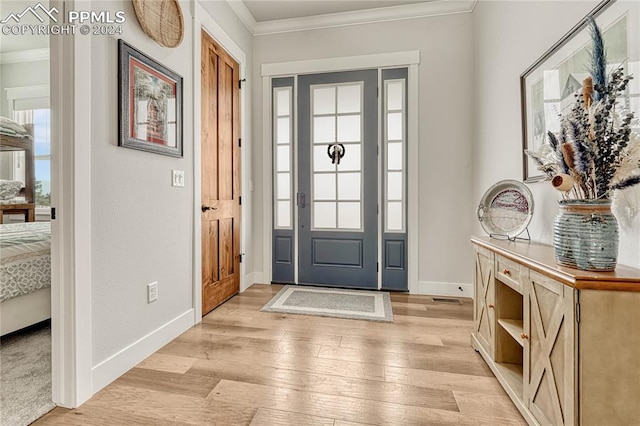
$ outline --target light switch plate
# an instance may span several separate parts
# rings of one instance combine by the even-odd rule
[[[184,171],[178,170],[172,170],[172,186],[175,187],[184,187],[185,185]]]

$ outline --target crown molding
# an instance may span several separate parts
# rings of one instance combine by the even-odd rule
[[[39,49],[35,49],[20,51],[0,53],[0,64],[9,64],[16,63],[29,62],[49,59],[49,48],[43,48]]]
[[[241,0],[226,0],[252,34],[256,36],[319,29],[401,20],[421,18],[472,12],[478,0],[439,0],[421,3],[362,10],[288,19],[256,22],[248,9]]]
[[[250,31],[252,35],[255,35],[256,27],[257,23],[255,19],[251,13],[242,0],[226,0],[228,4],[235,13],[244,24],[246,28]]]

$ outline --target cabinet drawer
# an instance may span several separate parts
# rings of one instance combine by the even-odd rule
[[[521,294],[523,293],[523,286],[524,276],[526,272],[526,268],[517,263],[496,254],[496,259],[495,263],[496,267],[496,277],[501,281],[511,287],[516,291]]]

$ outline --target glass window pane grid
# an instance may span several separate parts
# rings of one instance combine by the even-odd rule
[[[292,103],[292,87],[280,87],[274,89],[273,104],[274,160],[274,178],[273,193],[275,201],[274,206],[274,227],[277,229],[291,229],[293,226],[293,212],[292,193],[293,189],[292,174],[292,154],[291,146],[293,130]],[[289,103],[285,109],[278,103],[282,101]],[[286,138],[281,136],[280,132],[287,132]],[[279,113],[279,111],[284,111],[284,113]]]
[[[405,216],[406,202],[405,198],[406,188],[406,154],[405,149],[406,145],[405,141],[406,135],[406,117],[405,106],[406,100],[405,79],[400,79],[396,80],[386,80],[384,87],[385,92],[384,113],[384,123],[388,128],[389,122],[389,114],[400,115],[401,134],[401,138],[389,140],[389,129],[385,128],[384,136],[385,150],[385,182],[383,195],[384,199],[385,213],[385,232],[405,232],[405,225],[406,220]],[[400,108],[389,108],[389,86],[400,83],[401,93],[401,97]],[[399,197],[396,190],[392,200],[389,196],[390,191],[389,184],[389,178],[390,172],[395,177],[399,171],[401,174],[401,191]],[[390,148],[400,145],[402,158],[400,167],[396,164],[389,166],[389,156]],[[397,179],[393,178],[391,183],[397,185]]]
[[[338,125],[339,117],[360,117],[359,121],[360,127],[359,131],[360,137],[355,140],[340,142],[348,153],[350,147],[361,146],[362,142],[363,127],[362,112],[362,85],[360,82],[360,102],[359,111],[352,110],[348,110],[344,112],[339,112],[339,91],[341,86],[354,86],[353,82],[345,84],[319,85],[312,86],[311,95],[311,136],[315,135],[315,131],[314,126],[317,118],[334,117],[333,128],[334,134],[332,142],[338,141]],[[323,164],[321,169],[317,168],[315,162],[316,151],[320,157],[322,162],[325,158],[330,161],[326,151],[322,152],[313,148],[311,152],[312,175],[311,190],[312,191],[311,198],[315,206],[316,200],[315,191],[315,175],[330,174],[335,175],[335,194],[333,199],[326,198],[316,199],[322,203],[333,202],[335,209],[335,216],[333,217],[335,224],[332,228],[327,228],[326,226],[316,227],[317,222],[315,218],[315,207],[311,211],[314,218],[312,219],[313,229],[332,229],[337,231],[346,230],[352,231],[362,229],[362,209],[360,208],[360,217],[358,220],[359,228],[354,228],[340,227],[339,218],[339,205],[345,202],[353,204],[357,203],[362,204],[363,184],[363,178],[360,179],[360,200],[344,200],[338,201],[339,195],[339,189],[338,184],[340,175],[352,173],[362,173],[362,158],[359,159],[360,164],[359,169],[343,171],[338,169],[339,165],[333,165],[325,168]],[[334,102],[333,113],[322,112],[317,114],[315,110],[314,92],[316,88],[329,88],[334,87]],[[312,145],[323,146],[327,146],[330,142],[318,142],[312,137],[313,141]]]

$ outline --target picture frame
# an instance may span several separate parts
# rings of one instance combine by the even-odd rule
[[[154,60],[120,39],[118,43],[118,108],[119,134],[118,145],[124,147],[175,157],[183,157],[183,77]]]
[[[574,104],[574,93],[581,88],[583,79],[588,76],[587,67],[591,45],[591,39],[587,18],[592,15],[602,32],[607,54],[607,72],[609,73],[623,66],[626,73],[634,73],[628,67],[637,68],[640,61],[640,49],[637,38],[631,35],[640,33],[639,22],[640,7],[632,2],[618,2],[614,0],[603,0],[563,37],[520,75],[522,126],[523,181],[528,182],[536,182],[544,179],[544,175],[538,171],[535,164],[526,153],[527,149],[536,152],[546,139],[548,131],[557,132],[560,128],[560,116]],[[640,86],[631,84],[627,96],[622,100],[630,110],[640,111]]]

